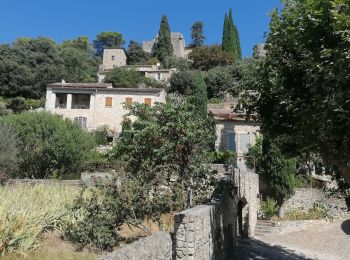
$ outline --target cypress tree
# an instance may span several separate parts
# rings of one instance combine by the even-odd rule
[[[234,55],[235,59],[241,59],[242,54],[241,53],[241,49],[239,35],[237,28],[233,22],[232,11],[232,9],[230,9],[228,17],[225,13],[224,27],[222,45],[222,49],[227,52],[231,53]]]
[[[228,51],[229,35],[229,22],[226,12],[225,14],[224,23],[223,32],[222,43],[222,47],[223,51],[229,52]]]
[[[159,30],[157,46],[155,54],[156,57],[162,62],[167,58],[173,55],[173,47],[171,42],[171,38],[170,27],[168,21],[167,16],[163,15],[160,25],[160,30]]]

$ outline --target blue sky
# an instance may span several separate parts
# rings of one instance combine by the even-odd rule
[[[133,40],[139,41],[152,39],[158,33],[161,16],[166,13],[172,31],[182,32],[185,36],[186,44],[190,43],[190,29],[193,23],[199,20],[204,22],[204,31],[207,38],[206,44],[221,43],[224,13],[232,7],[234,20],[238,28],[240,34],[243,56],[251,56],[253,46],[257,43],[264,41],[264,33],[268,31],[269,18],[268,13],[275,8],[281,6],[280,0],[184,0],[134,0],[130,1],[110,0],[97,1],[85,0],[1,0],[0,17],[0,43],[7,43],[12,42],[18,37],[31,37],[44,36],[52,38],[58,42],[84,35],[93,40],[100,31],[118,31],[122,33],[126,41]]]

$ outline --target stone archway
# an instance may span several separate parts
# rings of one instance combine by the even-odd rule
[[[237,225],[238,235],[242,237],[247,238],[249,233],[248,231],[249,227],[249,216],[248,203],[246,199],[244,198],[242,198],[238,201],[237,206],[238,211],[237,218]]]

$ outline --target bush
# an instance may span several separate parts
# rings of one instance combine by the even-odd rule
[[[18,185],[14,186],[8,186],[0,187],[0,256],[10,253],[25,255],[34,250],[40,245],[40,237],[43,232],[48,229],[59,226],[64,216],[69,214],[67,206],[72,203],[75,196],[77,195],[78,189],[66,186],[51,186],[37,185],[33,187],[26,185]]]
[[[6,124],[0,124],[0,171],[1,179],[0,183],[3,183],[11,173],[13,171],[16,169],[19,162],[18,156],[17,141],[17,137],[10,126]]]
[[[64,222],[62,226],[63,234],[65,238],[76,243],[81,250],[83,247],[88,245],[93,246],[101,250],[111,250],[118,241],[118,235],[117,231],[124,222],[126,218],[127,210],[125,207],[125,203],[122,199],[122,197],[117,186],[105,188],[97,187],[83,190],[75,200],[71,208],[69,209],[72,213]]]
[[[266,200],[261,200],[260,203],[261,211],[264,217],[269,218],[270,218],[277,214],[278,212],[278,210],[277,201],[269,197],[268,196]]]
[[[108,133],[108,127],[106,126],[100,126],[95,130],[93,135],[95,140],[98,145],[104,145],[108,144],[108,139],[107,141]]]
[[[0,126],[6,125],[10,125],[17,136],[18,140],[17,147],[20,157],[19,169],[17,177],[40,178],[61,178],[71,174],[79,173],[94,146],[93,138],[77,124],[69,120],[57,115],[52,115],[45,112],[36,113],[32,112],[25,112],[21,114],[2,117],[0,120]]]
[[[229,163],[231,159],[235,156],[235,152],[228,150],[224,151],[215,151],[211,154],[212,160],[213,163],[224,164],[225,164]]]

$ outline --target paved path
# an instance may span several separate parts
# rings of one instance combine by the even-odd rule
[[[328,225],[315,228],[310,230],[278,235],[262,237],[258,237],[255,239],[242,239],[239,241],[239,245],[236,251],[237,253],[234,259],[241,260],[266,259],[270,260],[279,259],[283,260],[286,259],[296,260],[307,259],[334,260],[343,260],[350,259],[350,219],[344,219],[342,220],[337,220]]]

